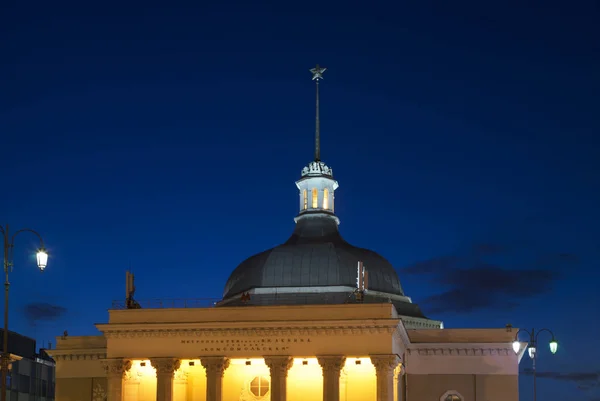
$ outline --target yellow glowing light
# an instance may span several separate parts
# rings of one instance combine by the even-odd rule
[[[322,369],[318,362],[317,358],[294,358],[292,366],[288,372],[287,387],[288,385],[287,401],[323,400],[323,378]]]
[[[138,376],[148,376],[153,377],[156,373],[155,369],[149,360],[133,360],[131,367],[131,372]]]
[[[312,208],[317,208],[318,206],[318,190],[315,188],[313,188],[312,191]]]
[[[328,204],[329,198],[328,200],[329,195],[328,190],[327,188],[324,189],[323,200],[323,209],[328,209]]]
[[[320,366],[318,362],[317,358],[294,358],[293,361],[293,366],[297,366],[301,367],[306,366]]]
[[[376,370],[369,357],[347,357],[344,368],[345,378],[344,385],[341,389],[342,394],[347,401],[360,401],[372,399],[376,399],[377,395],[376,386]]]
[[[270,370],[262,358],[242,358],[238,359],[231,359],[229,367],[225,370],[223,382],[223,400],[252,399],[257,399],[257,397],[262,396],[267,400],[269,399],[270,381]]]
[[[246,366],[247,362],[251,362],[249,366],[266,366],[264,359],[260,358],[245,358],[241,359],[231,359],[230,361],[230,365],[242,365]]]
[[[303,210],[307,210],[308,206],[308,202],[307,191],[305,188],[303,191]]]

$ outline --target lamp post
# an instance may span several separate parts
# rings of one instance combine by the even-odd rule
[[[3,344],[1,360],[1,401],[6,401],[7,391],[7,379],[10,362],[10,354],[8,350],[8,338],[9,334],[8,327],[8,318],[9,310],[8,306],[10,282],[9,281],[9,272],[11,272],[13,267],[13,254],[15,237],[20,233],[27,232],[34,234],[40,239],[40,247],[37,252],[37,263],[40,270],[43,271],[47,265],[48,255],[44,247],[43,240],[39,233],[31,229],[25,229],[17,230],[11,237],[8,224],[4,227],[0,226],[0,233],[2,233],[4,240],[4,262],[3,264],[5,276],[5,281],[4,285],[5,289],[4,315]]]
[[[529,355],[532,360],[533,374],[533,381],[534,401],[536,401],[537,394],[536,383],[536,361],[538,352],[537,348],[538,340],[538,336],[543,332],[547,332],[552,336],[551,340],[549,344],[550,351],[554,354],[556,353],[558,348],[558,344],[555,338],[554,333],[550,330],[545,328],[537,331],[533,329],[529,331],[525,329],[521,329],[516,333],[515,337],[515,341],[513,343],[513,349],[517,354],[521,347],[521,343],[519,342],[518,337],[519,333],[524,332],[529,335],[528,352]]]

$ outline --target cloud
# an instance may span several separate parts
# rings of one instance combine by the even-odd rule
[[[53,321],[57,320],[67,314],[67,309],[61,306],[57,305],[53,305],[48,303],[42,302],[34,302],[27,304],[24,308],[24,312],[26,317],[31,323],[35,323],[39,321]]]
[[[490,243],[479,243],[472,246],[469,251],[461,255],[447,255],[418,262],[401,270],[402,274],[418,275],[424,277],[431,282],[444,288],[443,292],[428,297],[420,302],[424,310],[430,313],[467,313],[482,309],[500,309],[509,310],[515,308],[524,300],[551,291],[553,283],[559,278],[559,267],[578,263],[577,257],[571,254],[561,253],[537,256],[525,264],[516,262],[519,258],[508,254],[509,248],[502,245]],[[492,264],[488,259],[509,259],[515,265],[507,266],[497,262]]]
[[[536,374],[537,378],[543,378],[575,383],[580,390],[589,390],[593,388],[600,387],[600,371],[596,372],[557,372],[549,371],[543,372],[537,371]],[[534,373],[532,369],[524,369],[521,373],[530,376]]]
[[[410,266],[403,269],[404,272],[410,274],[433,274],[437,273],[442,272],[447,269],[453,269],[457,267],[460,262],[460,258],[456,256],[444,256],[424,261],[418,262]]]
[[[544,255],[537,260],[536,264],[538,267],[551,268],[558,268],[567,265],[574,265],[579,264],[580,261],[578,256],[570,253],[556,253],[554,254]]]

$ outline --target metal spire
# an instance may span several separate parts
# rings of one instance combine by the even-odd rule
[[[309,69],[313,76],[312,80],[316,81],[316,116],[315,139],[315,161],[320,161],[320,129],[319,106],[319,80],[323,78],[322,74],[326,71],[326,68],[319,67],[318,63],[315,68]]]

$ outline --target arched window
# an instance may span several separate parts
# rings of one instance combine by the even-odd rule
[[[440,401],[464,401],[464,398],[456,391],[452,390],[445,393],[444,393],[440,399]]]
[[[303,210],[306,210],[308,207],[308,202],[307,191],[305,188],[303,191]]]
[[[328,190],[326,187],[323,192],[323,209],[328,209],[329,205],[329,195]]]
[[[315,188],[313,188],[312,191],[312,208],[318,208],[318,190]]]

